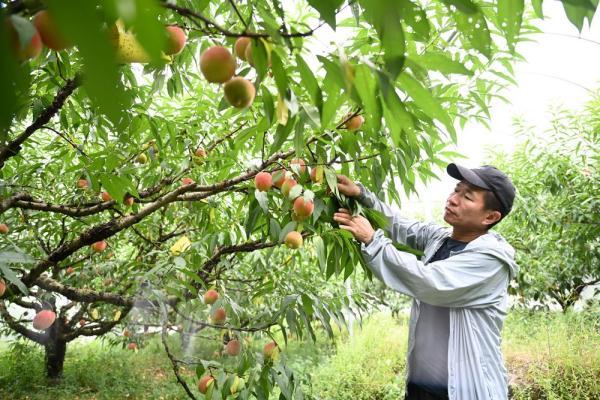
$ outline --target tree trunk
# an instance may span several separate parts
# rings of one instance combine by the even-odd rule
[[[55,322],[46,332],[48,336],[45,346],[45,358],[47,377],[51,383],[59,383],[62,378],[63,368],[66,351],[66,346],[67,342],[61,339],[62,327],[62,320],[57,318]]]

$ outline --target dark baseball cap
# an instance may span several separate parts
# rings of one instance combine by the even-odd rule
[[[458,165],[454,163],[450,163],[447,167],[447,173],[452,177],[459,180],[464,180],[478,187],[491,191],[498,200],[502,208],[500,211],[503,218],[511,211],[515,195],[515,188],[511,181],[503,172],[492,166],[488,165],[470,169],[466,167]]]

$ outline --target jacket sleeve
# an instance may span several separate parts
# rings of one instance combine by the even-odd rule
[[[439,234],[444,231],[444,228],[434,223],[424,223],[404,217],[399,213],[386,204],[379,200],[376,195],[365,188],[362,184],[358,183],[362,193],[356,199],[364,206],[382,212],[388,219],[389,224],[386,228],[386,231],[390,236],[394,242],[405,244],[413,248],[424,251],[429,241]]]
[[[362,244],[361,249],[364,260],[375,276],[389,287],[399,292],[413,297],[419,300],[432,305],[450,307],[483,307],[497,303],[507,289],[509,274],[508,270],[503,261],[492,254],[484,252],[480,249],[464,251],[447,259],[430,263],[426,265],[410,253],[398,251],[393,245],[391,240],[385,236],[382,230],[378,229],[369,245]]]

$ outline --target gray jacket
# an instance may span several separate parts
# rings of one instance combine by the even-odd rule
[[[390,222],[386,230],[391,238],[386,237],[381,229],[377,230],[371,243],[361,246],[363,258],[376,277],[393,289],[414,298],[409,327],[408,362],[407,376],[409,375],[411,354],[414,346],[414,333],[419,314],[420,301],[433,305],[450,307],[450,324],[448,350],[448,392],[450,400],[499,400],[508,398],[507,375],[501,352],[501,331],[507,311],[508,296],[507,292],[508,282],[518,274],[518,267],[514,260],[514,249],[498,234],[491,231],[468,243],[463,250],[451,253],[449,258],[431,263],[427,263],[451,233],[451,229],[441,227],[433,223],[422,223],[405,218],[382,202],[372,193],[361,186],[361,194],[358,199],[361,204],[384,213]],[[392,245],[392,241],[408,245],[424,252],[423,262],[410,253],[399,251]]]

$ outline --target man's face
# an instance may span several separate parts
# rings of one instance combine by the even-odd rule
[[[447,200],[443,217],[446,222],[452,226],[470,230],[486,230],[487,226],[499,218],[500,213],[491,211],[485,209],[484,194],[485,190],[477,187],[465,181],[460,181],[456,186],[454,191],[450,195]]]

